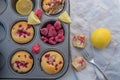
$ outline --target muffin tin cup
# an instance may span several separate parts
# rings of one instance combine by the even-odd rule
[[[11,26],[9,30],[10,30],[9,33],[10,31],[10,36],[13,42],[17,43],[15,44],[23,45],[28,44],[32,42],[32,40],[34,40],[35,35],[36,37],[35,30],[34,26],[30,25],[32,26],[34,30],[34,34],[32,35],[34,35],[32,39],[29,41],[25,43],[19,43],[14,40],[13,39],[11,33],[11,31],[14,25],[19,22],[23,21],[27,22],[27,20],[23,18],[20,19],[16,19],[15,21]]]
[[[42,28],[45,23],[50,20],[58,20],[58,16],[64,11],[66,10],[69,14],[70,12],[69,0],[65,0],[65,6],[63,10],[59,13],[55,15],[49,16],[43,13],[41,20],[42,23],[39,25],[37,25],[33,26],[35,31],[35,35],[32,40],[28,43],[24,44],[19,44],[12,40],[10,33],[12,27],[17,21],[26,20],[28,16],[23,16],[16,13],[12,6],[14,0],[6,0],[8,4],[6,11],[1,14],[0,15],[0,22],[4,27],[5,38],[1,40],[0,41],[0,52],[4,57],[4,59],[2,59],[4,62],[1,69],[0,70],[0,78],[3,79],[33,79],[50,80],[54,80],[59,78],[63,76],[67,71],[69,67],[70,61],[70,29],[70,25],[66,24],[62,22],[61,21],[64,30],[65,36],[65,37],[64,41],[58,44],[54,45],[47,44],[43,42],[40,38],[41,37],[39,29]],[[64,65],[61,71],[57,73],[52,75],[48,74],[43,71],[41,66],[40,65],[40,60],[45,51],[49,51],[50,50],[54,50],[60,52],[60,53],[63,57],[64,61]],[[20,50],[25,50],[29,52],[32,55],[34,59],[34,63],[33,67],[29,72],[24,74],[20,74],[16,72],[11,68],[10,64],[10,60],[15,51],[19,51]],[[40,44],[40,50],[39,54],[35,54],[31,49],[34,44]],[[41,4],[41,0],[32,0],[35,1],[34,11],[35,10],[39,8],[42,9]]]
[[[35,60],[34,62],[34,57],[30,52],[30,50],[26,49],[21,49],[19,48],[17,49],[11,53],[12,55],[11,54],[8,61],[9,65],[9,68],[11,71],[12,72],[17,76],[19,76],[31,74],[31,73],[34,69],[34,64]],[[11,62],[12,56],[15,55],[16,52],[20,52],[18,51],[23,51],[28,52],[33,59],[33,63],[32,68],[28,71],[24,73],[20,73],[15,71],[16,70],[13,70]]]
[[[5,59],[2,53],[0,51],[0,71],[2,69],[5,64]]]
[[[6,24],[5,26],[1,21],[0,24],[0,31],[1,35],[0,38],[0,42],[1,42],[5,39],[6,35],[6,27],[5,29]]]
[[[39,30],[42,29],[42,28],[46,28],[47,24],[51,24],[54,25],[54,23],[58,20],[56,19],[51,19],[46,21],[45,21],[42,25]],[[43,36],[40,31],[38,32],[40,33],[38,33],[40,37],[41,41],[42,40],[42,42],[48,45],[55,46],[63,43],[64,41],[64,40],[61,42],[59,42],[55,44],[51,44],[47,42],[46,43],[41,39],[42,35]],[[62,28],[60,29],[63,29],[64,37],[68,36],[64,33],[66,33],[65,27],[61,21],[61,24]]]
[[[19,16],[28,16],[26,15],[22,15],[18,13],[16,9],[16,5],[14,4],[16,4],[18,0],[11,0],[11,7],[15,13]],[[36,6],[35,7],[36,3],[37,5],[36,0],[31,0],[33,4],[33,9],[31,10],[35,10]]]
[[[6,10],[8,3],[7,5],[7,0],[0,0],[0,14],[1,14]]]
[[[43,2],[43,0],[40,1],[40,6],[44,13],[46,15],[50,17],[58,15],[64,11],[64,9],[65,11],[68,6],[66,6],[68,3],[68,1],[66,0],[64,2],[62,9],[61,9],[57,12],[54,14],[47,14],[44,10],[42,6]]]
[[[60,73],[64,71],[64,67],[66,66],[66,59],[64,59],[64,55],[63,52],[55,48],[49,48],[51,49],[47,49],[42,52],[42,54],[39,59],[39,65],[41,69],[41,71],[42,71],[46,74],[52,76],[53,76]],[[41,66],[41,59],[46,52],[50,52],[48,51],[53,51],[57,52],[62,56],[63,60],[63,66],[61,70],[57,73],[55,74],[49,74],[44,71]]]

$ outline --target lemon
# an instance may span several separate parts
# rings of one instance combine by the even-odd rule
[[[41,23],[41,22],[38,17],[37,17],[33,11],[32,11],[28,17],[28,24],[32,25],[36,25]]]
[[[59,20],[66,23],[70,24],[72,22],[70,17],[66,11],[65,11],[59,16]]]
[[[31,0],[18,0],[16,4],[16,9],[19,14],[23,15],[27,15],[31,12],[33,8],[33,4]]]
[[[91,42],[94,47],[97,48],[102,49],[100,48],[105,48],[109,43],[111,39],[111,35],[110,31],[106,28],[99,28],[95,30],[94,30],[91,36]]]

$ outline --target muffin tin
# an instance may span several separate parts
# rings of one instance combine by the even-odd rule
[[[3,79],[10,79],[8,78],[17,79],[45,79],[51,80],[56,79],[64,75],[68,69],[69,65],[70,57],[70,47],[69,43],[70,35],[70,25],[66,24],[61,22],[64,30],[65,36],[64,34],[65,38],[64,41],[58,44],[54,45],[47,44],[45,43],[40,39],[41,37],[39,29],[43,27],[44,26],[46,22],[54,21],[58,20],[58,16],[64,11],[66,10],[69,14],[70,13],[70,9],[69,0],[65,0],[65,4],[64,8],[61,12],[54,15],[46,15],[44,11],[43,10],[43,15],[41,21],[42,23],[39,25],[37,25],[33,26],[35,30],[35,34],[32,40],[29,42],[25,44],[19,44],[13,41],[10,34],[11,29],[15,22],[16,23],[17,21],[26,20],[27,20],[28,15],[24,16],[21,15],[16,12],[15,8],[15,4],[17,0],[4,0],[0,0],[0,4],[4,2],[5,1],[5,10],[2,10],[4,9],[0,7],[0,34],[1,32],[0,39],[0,78]],[[42,56],[46,51],[50,51],[51,50],[58,51],[63,57],[64,61],[64,65],[61,71],[56,74],[51,74],[53,75],[48,74],[43,71],[41,66],[40,65],[40,60]],[[14,53],[15,52],[20,50],[27,51],[32,55],[34,60],[34,64],[32,68],[29,72],[22,74],[15,72],[11,67],[10,61],[12,56]],[[42,9],[41,2],[42,4],[42,0],[32,0],[34,5],[34,6],[33,10],[37,10],[38,8]],[[37,54],[33,53],[31,49],[34,44],[36,44],[36,43],[40,44],[40,49],[41,47],[39,54]]]

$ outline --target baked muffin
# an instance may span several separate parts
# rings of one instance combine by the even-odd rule
[[[63,9],[64,5],[64,2],[66,1],[62,0],[43,0],[43,5],[42,3],[43,11],[44,9],[45,13],[50,14],[55,14],[59,12]]]
[[[18,0],[16,3],[16,10],[19,14],[23,15],[27,15],[31,12],[33,8],[33,4],[31,0]]]
[[[23,44],[28,42],[32,40],[34,35],[34,30],[32,26],[30,25],[28,25],[26,21],[20,21],[15,24],[13,26],[11,30],[11,36],[14,41],[18,43]]]
[[[49,74],[55,74],[59,72],[62,68],[64,64],[64,61],[62,56],[56,51],[49,51],[47,52],[42,56],[41,61],[41,66],[44,71]]]
[[[76,34],[73,38],[72,43],[74,47],[81,48],[85,48],[86,44],[86,36],[81,34]]]
[[[19,73],[25,73],[31,70],[31,69],[33,65],[33,57],[30,55],[31,54],[26,51],[18,51],[16,52],[15,53],[12,57],[11,60],[11,66],[13,70]]]
[[[79,71],[83,70],[86,66],[86,64],[85,59],[81,56],[77,56],[72,62],[72,66],[78,71]]]

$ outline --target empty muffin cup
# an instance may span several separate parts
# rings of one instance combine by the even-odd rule
[[[2,53],[0,53],[0,70],[4,65],[5,61],[4,57]]]
[[[0,0],[0,14],[4,12],[7,6],[7,4],[6,0]]]
[[[0,42],[4,40],[6,35],[6,33],[4,25],[0,22]]]

